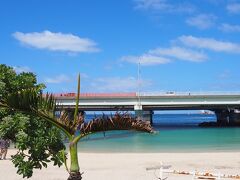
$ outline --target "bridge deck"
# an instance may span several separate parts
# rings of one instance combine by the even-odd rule
[[[240,109],[240,94],[193,94],[195,93],[179,94],[150,94],[142,93],[138,95],[137,93],[85,93],[80,95],[80,109],[89,110],[120,110],[118,109],[127,110],[133,110],[135,105],[141,105],[143,109],[150,110],[163,110],[191,109],[209,109],[211,110],[216,109],[229,108]],[[68,93],[66,94],[57,94],[56,97],[59,107],[68,108],[73,108],[75,104],[76,93]]]

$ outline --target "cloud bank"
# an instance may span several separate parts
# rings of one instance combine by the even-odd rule
[[[15,38],[23,44],[32,47],[40,49],[46,49],[52,51],[61,51],[78,53],[87,52],[97,52],[100,50],[96,47],[96,43],[92,40],[87,38],[82,38],[78,36],[71,34],[64,34],[60,32],[56,33],[48,31],[45,31],[41,32],[37,32],[27,33],[17,32],[13,33],[13,37]]]
[[[29,67],[25,66],[14,66],[13,69],[14,69],[16,73],[20,73],[25,72],[26,73],[27,72],[31,72],[32,71]]]
[[[198,28],[203,30],[206,29],[210,28],[210,27],[214,26],[216,18],[216,16],[211,14],[200,14],[198,15],[187,19],[186,22],[187,24]]]
[[[135,9],[147,10],[154,11],[162,12],[173,13],[191,13],[195,11],[195,7],[192,5],[188,3],[183,2],[179,3],[171,3],[166,0],[134,0],[135,4]]]
[[[141,65],[149,66],[150,65],[163,64],[170,63],[171,61],[170,59],[155,55],[148,54],[144,54],[140,56],[123,56],[121,59],[121,61],[132,63],[136,63],[135,64],[141,63]]]
[[[194,62],[201,62],[206,60],[209,58],[204,53],[196,51],[186,48],[179,47],[177,46],[172,46],[174,47],[164,48],[158,48],[150,50],[146,53],[142,55],[138,56],[123,56],[121,59],[121,61],[138,64],[139,63],[144,66],[149,66],[153,65],[166,64],[171,62],[175,60],[180,60]]]
[[[231,42],[223,41],[216,40],[212,38],[206,38],[190,36],[182,36],[177,39],[185,45],[191,47],[205,49],[211,50],[219,52],[240,53],[240,44],[235,43]]]
[[[240,32],[240,25],[233,25],[225,23],[224,23],[218,28],[224,32]]]
[[[228,4],[226,8],[227,8],[228,12],[235,14],[236,14],[240,13],[240,3],[230,3],[232,4]]]
[[[175,47],[165,48],[159,48],[152,50],[149,51],[149,53],[157,55],[161,55],[170,57],[175,58],[181,60],[196,62],[201,62],[207,59],[207,56],[203,53],[195,51],[194,51],[190,49],[174,46]]]
[[[51,78],[46,78],[45,81],[46,83],[53,84],[58,84],[62,83],[71,82],[72,80],[70,77],[64,74],[61,74],[61,75]]]
[[[107,78],[102,78],[94,79],[91,84],[91,86],[94,90],[102,92],[110,92],[108,91],[115,92],[122,92],[137,91],[138,83],[137,79],[134,77],[105,77]],[[141,79],[140,82],[140,87],[142,88],[151,86],[152,82],[149,80],[145,80]]]

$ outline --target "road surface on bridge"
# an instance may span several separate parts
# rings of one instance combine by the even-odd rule
[[[82,93],[80,96],[79,108],[83,110],[95,111],[99,111],[108,110],[106,111],[115,110],[136,110],[140,109],[147,110],[188,110],[207,109],[211,110],[224,109],[240,109],[240,93],[236,92],[222,93],[210,92],[212,93],[182,93],[169,92],[165,93]],[[75,93],[64,93],[60,94],[55,94],[57,101],[58,107],[67,108],[74,108],[76,95]]]

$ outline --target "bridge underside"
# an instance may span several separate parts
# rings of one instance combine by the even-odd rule
[[[193,104],[189,105],[142,105],[142,109],[147,111],[164,110],[209,110],[213,111],[225,109],[240,109],[240,105],[218,105],[214,104],[204,105],[196,105]],[[98,106],[90,105],[85,105],[83,106],[79,105],[79,110],[88,111],[133,111],[135,110],[134,105],[115,105],[117,106],[109,105],[96,105]],[[75,107],[76,106],[66,105],[60,105],[62,106],[58,106],[57,109],[74,109]]]
[[[210,110],[215,112],[217,118],[218,124],[240,124],[240,113],[238,113],[240,108],[240,94],[194,94],[190,93],[186,94],[169,94],[155,95],[143,94],[138,95],[138,97],[136,93],[132,94],[128,94],[106,95],[95,95],[93,96],[88,94],[80,97],[79,110],[86,111],[135,111],[136,116],[147,119],[151,122],[153,111],[158,110]],[[75,96],[60,96],[56,99],[59,106],[57,108],[61,109],[65,109],[74,110],[76,101]]]
[[[209,110],[215,112],[217,120],[217,124],[221,126],[230,125],[240,125],[240,111],[239,113],[240,106],[238,105],[227,105],[229,106],[223,105],[210,104],[206,105],[196,105],[192,104],[193,105],[150,105],[142,105],[140,109],[136,109],[136,107],[132,105],[116,106],[108,106],[104,105],[100,106],[101,105],[95,106],[91,105],[87,106],[79,106],[79,110],[86,111],[135,111],[135,115],[141,119],[143,119],[151,122],[152,124],[152,116],[154,111],[157,110]],[[58,109],[67,109],[71,111],[73,111],[75,107],[76,106],[58,106]]]

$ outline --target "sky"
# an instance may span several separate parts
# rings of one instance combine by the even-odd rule
[[[39,82],[47,85],[46,91],[55,93],[76,92],[77,74],[81,73],[81,92],[136,92],[139,88],[141,92],[165,92],[169,91],[182,92],[200,92],[211,91],[226,92],[239,91],[240,87],[240,1],[236,0],[114,0],[28,0],[21,1],[16,0],[1,0],[0,5],[0,63],[14,67],[17,73],[24,72],[32,72],[36,74]],[[140,75],[138,79],[138,64],[140,68]]]

